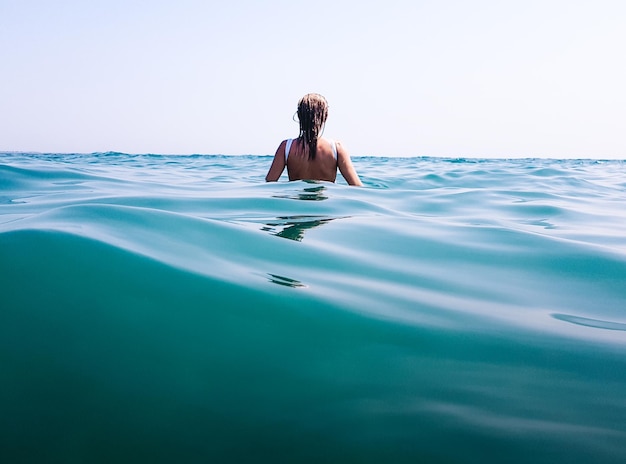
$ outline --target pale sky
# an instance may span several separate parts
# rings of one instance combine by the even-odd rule
[[[324,136],[342,141],[353,156],[549,157],[554,158],[626,158],[626,1],[622,0],[483,0],[473,1],[429,0],[344,1],[340,0],[208,0],[0,0],[0,151],[161,153],[166,154],[273,154],[282,139],[298,136],[298,126],[292,119],[299,97],[313,91],[327,97],[331,111]]]

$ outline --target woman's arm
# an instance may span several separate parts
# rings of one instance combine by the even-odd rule
[[[269,170],[266,176],[266,182],[273,182],[278,180],[282,174],[284,170],[285,166],[285,151],[286,141],[283,141],[279,146],[275,154],[273,161]]]
[[[346,181],[349,185],[358,186],[362,186],[362,183],[352,163],[350,156],[347,151],[341,144],[342,143],[337,142],[337,160],[339,169],[342,175]]]

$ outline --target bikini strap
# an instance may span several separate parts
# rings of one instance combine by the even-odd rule
[[[294,139],[289,139],[286,141],[285,154],[285,162],[286,162],[289,155],[289,153],[293,140]]]
[[[333,153],[335,160],[337,160],[337,149],[336,142],[333,140],[330,141]]]
[[[286,139],[285,154],[285,162],[287,161],[292,143],[293,143],[293,139],[288,139],[287,141]],[[330,140],[330,142],[333,153],[335,160],[338,158],[336,142],[334,140]]]

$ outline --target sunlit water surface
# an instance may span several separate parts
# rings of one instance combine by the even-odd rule
[[[618,161],[564,160],[486,160],[419,158],[354,158],[365,188],[319,182],[263,182],[271,157],[258,156],[64,155],[0,153],[0,461],[5,462],[88,463],[311,462],[583,462],[606,463],[626,462],[626,163]]]

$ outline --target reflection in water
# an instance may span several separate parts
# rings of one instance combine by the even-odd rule
[[[323,185],[316,185],[313,187],[307,187],[300,191],[293,193],[295,194],[279,195],[275,195],[274,198],[281,198],[301,200],[305,200],[320,201],[329,199],[324,193],[327,188]],[[317,181],[305,180],[304,182],[313,184],[317,184]]]
[[[297,280],[286,277],[273,274],[268,274],[270,282],[280,285],[286,286],[294,288],[298,288],[307,287],[303,283]]]
[[[564,314],[556,314],[551,315],[556,319],[564,321],[583,326],[596,328],[610,330],[626,331],[626,324],[622,323],[588,318]]]
[[[277,222],[266,223],[266,227],[261,227],[263,231],[269,232],[274,235],[296,241],[302,241],[305,231],[329,222],[337,218],[320,218],[316,216],[290,216],[286,217],[279,217]]]

